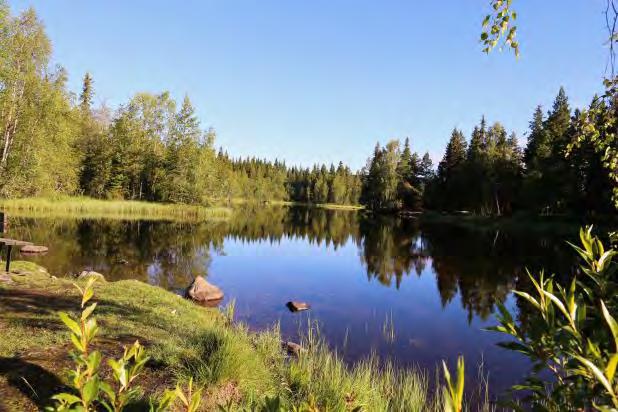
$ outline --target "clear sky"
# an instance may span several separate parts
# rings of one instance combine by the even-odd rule
[[[186,92],[193,101],[204,126],[212,126],[218,131],[217,146],[222,145],[232,156],[245,155],[285,159],[288,164],[344,161],[356,169],[362,166],[376,143],[409,136],[416,151],[429,151],[434,159],[439,159],[453,127],[461,127],[467,135],[484,113],[490,121],[498,120],[522,137],[537,103],[549,107],[561,84],[565,87],[573,106],[587,105],[595,92],[601,91],[607,55],[602,0],[514,0],[518,13],[521,56],[518,61],[509,53],[482,54],[479,42],[480,24],[487,9],[488,0],[295,0],[87,1],[65,0],[8,0],[15,12],[32,5],[45,23],[54,48],[54,61],[69,70],[71,91],[79,92],[82,75],[88,70],[94,77],[97,100],[116,108],[138,91],[169,91],[180,100]]]

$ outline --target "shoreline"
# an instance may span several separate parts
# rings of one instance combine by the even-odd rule
[[[232,214],[232,209],[225,207],[217,207],[194,205],[160,203],[128,200],[105,200],[86,197],[64,196],[60,197],[43,197],[0,199],[0,210],[16,217],[77,218],[138,220],[136,219],[157,220],[202,221],[226,221]]]
[[[190,377],[205,388],[204,402],[207,410],[217,410],[218,406],[231,403],[241,409],[269,397],[278,397],[289,407],[315,403],[326,410],[349,410],[361,405],[366,410],[442,410],[441,396],[431,388],[428,371],[413,368],[401,369],[391,364],[381,365],[375,356],[349,366],[318,337],[317,331],[309,330],[301,342],[303,349],[298,357],[286,355],[281,346],[282,340],[277,324],[267,330],[252,333],[245,325],[233,321],[233,304],[221,309],[203,307],[172,292],[136,280],[104,281],[95,282],[96,318],[100,325],[102,338],[95,344],[102,351],[115,355],[136,338],[145,346],[154,366],[147,369],[138,383],[144,391],[143,397],[156,396],[179,380],[184,382]],[[66,382],[65,372],[70,362],[68,358],[68,334],[56,315],[58,310],[67,310],[75,314],[79,309],[78,293],[72,285],[75,279],[51,276],[44,268],[30,262],[15,261],[9,282],[0,281],[0,307],[4,316],[0,321],[0,329],[5,337],[0,344],[0,358],[24,367],[15,367],[15,373],[36,383],[36,376],[47,376],[51,383]],[[29,410],[48,405],[55,388],[36,385],[38,396],[28,396],[28,391],[20,391],[10,374],[0,374],[0,399],[6,400],[8,409]]]

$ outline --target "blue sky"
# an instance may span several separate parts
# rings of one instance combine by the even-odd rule
[[[565,87],[574,107],[587,104],[595,92],[601,91],[606,59],[603,0],[516,0],[521,56],[518,61],[509,53],[482,54],[478,40],[481,20],[487,9],[487,0],[401,1],[327,0],[242,0],[144,1],[8,0],[15,12],[33,5],[45,23],[54,48],[54,61],[69,70],[71,90],[78,92],[83,74],[88,70],[94,76],[97,99],[113,107],[127,101],[135,92],[168,90],[179,99],[187,92],[195,105],[204,126],[213,126],[218,132],[217,145],[222,145],[232,156],[247,155],[285,159],[289,164],[344,161],[356,169],[362,166],[376,143],[409,136],[416,151],[429,151],[434,159],[439,159],[453,127],[462,128],[467,135],[484,113],[490,121],[498,120],[522,137],[537,103],[549,107],[561,84]]]

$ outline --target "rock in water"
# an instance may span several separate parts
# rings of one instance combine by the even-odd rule
[[[83,271],[78,275],[78,279],[86,279],[92,277],[94,277],[100,280],[106,281],[105,280],[105,276],[100,273],[93,271]]]
[[[308,303],[295,301],[291,301],[286,304],[286,305],[291,312],[296,312],[308,310],[310,309],[310,305]]]
[[[207,302],[218,301],[223,299],[224,295],[223,291],[216,286],[209,283],[201,276],[197,276],[187,290],[186,295],[195,301],[200,302]]]
[[[299,357],[303,350],[302,346],[296,343],[289,341],[285,342],[283,342],[282,346],[289,356]]]
[[[25,245],[27,246],[23,246],[20,250],[21,253],[28,254],[39,254],[48,252],[48,247],[44,246],[34,245]]]

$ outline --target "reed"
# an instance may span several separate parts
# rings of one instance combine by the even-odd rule
[[[153,219],[199,221],[227,220],[231,215],[231,209],[223,207],[207,207],[198,205],[168,204],[138,201],[118,200],[103,200],[84,197],[34,197],[30,198],[8,199],[0,199],[0,210],[9,213],[14,216],[35,217],[59,217],[125,219]]]

